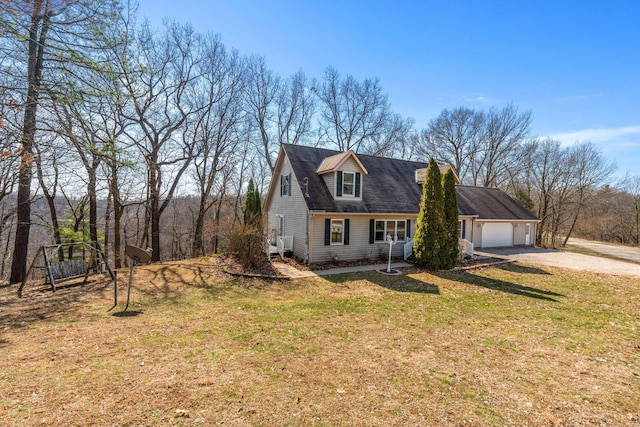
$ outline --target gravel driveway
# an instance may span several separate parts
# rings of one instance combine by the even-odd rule
[[[599,257],[547,249],[527,247],[515,247],[513,248],[490,248],[475,252],[479,255],[485,255],[500,258],[510,259],[525,263],[540,265],[611,274],[618,274],[631,275],[640,277],[640,265],[629,262],[620,261]]]

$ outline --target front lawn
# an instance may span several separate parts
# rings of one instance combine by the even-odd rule
[[[0,289],[0,425],[118,425],[289,425],[293,426],[556,425],[640,425],[640,284],[637,279],[515,264],[469,272],[434,274],[416,271],[400,276],[387,276],[372,272],[286,282],[238,281],[219,273],[216,258],[139,267],[135,274],[133,302],[128,317],[107,312],[113,299],[110,284],[98,282],[82,287],[67,287],[54,294],[33,289],[18,300],[9,289]],[[125,284],[120,284],[120,300],[124,300]]]

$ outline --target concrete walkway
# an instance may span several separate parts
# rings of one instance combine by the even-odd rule
[[[280,262],[272,262],[272,267],[277,270],[279,274],[290,279],[297,279],[311,277],[317,277],[316,273],[312,271],[299,270],[292,266],[288,264]]]
[[[299,270],[288,264],[277,262],[272,263],[272,265],[280,274],[291,279],[296,279],[310,277],[327,276],[331,275],[344,274],[364,271],[383,270],[387,269],[387,264],[364,265],[358,266],[342,267],[323,270],[311,271],[307,271]],[[391,263],[391,269],[401,268],[409,266],[410,264],[403,262]]]

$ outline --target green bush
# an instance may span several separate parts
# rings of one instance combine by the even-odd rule
[[[443,267],[442,252],[442,247],[444,243],[443,216],[443,200],[442,175],[437,164],[431,157],[426,173],[422,194],[420,209],[417,220],[416,230],[413,247],[413,253],[416,264],[432,270],[436,270]]]
[[[443,178],[443,229],[444,233],[443,238],[442,252],[443,268],[448,269],[454,268],[458,260],[459,250],[459,244],[458,240],[459,232],[458,228],[459,224],[457,198],[455,178],[453,172],[450,168],[445,174]]]

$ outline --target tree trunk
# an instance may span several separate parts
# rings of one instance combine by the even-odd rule
[[[124,208],[121,203],[117,175],[117,166],[115,160],[111,166],[112,179],[111,182],[111,191],[113,202],[114,223],[113,226],[113,245],[114,267],[117,269],[122,267],[121,252],[121,224]]]
[[[17,200],[17,224],[10,280],[10,284],[22,282],[26,274],[27,261],[31,220],[31,196],[30,192],[33,172],[33,149],[36,127],[36,117],[43,65],[43,56],[47,41],[47,32],[49,24],[49,18],[48,11],[42,11],[38,8],[34,8],[29,34],[29,49],[27,79],[28,85],[23,124],[21,162],[19,172]]]
[[[219,199],[216,209],[214,228],[215,232],[213,246],[213,253],[216,254],[218,253],[219,240],[220,230],[220,219],[221,209],[224,197],[222,195]]]
[[[562,247],[565,247],[574,229],[581,211],[583,206],[584,193],[581,190],[579,197],[577,208],[575,209],[571,225],[568,231],[567,232],[562,244]]]
[[[159,198],[159,184],[158,173],[153,164],[152,163],[149,173],[149,188],[150,192],[149,197],[149,212],[151,231],[151,247],[153,251],[151,259],[153,261],[160,261],[160,216],[159,207],[160,203]]]
[[[192,249],[192,255],[193,257],[205,255],[204,251],[203,232],[204,222],[206,210],[206,195],[202,193],[200,200],[197,219],[196,220],[194,230],[194,235]]]
[[[0,277],[5,277],[6,261],[8,257],[10,250],[11,232],[11,228],[8,229],[5,244],[3,249],[1,266],[0,267]],[[0,219],[0,237],[4,233],[7,223],[13,214],[13,212],[4,213],[4,206],[0,212],[3,215]]]
[[[87,171],[89,178],[87,192],[88,190],[89,204],[89,237],[91,242],[98,242],[97,209],[96,180],[96,173],[100,160],[94,155],[91,169]]]
[[[17,223],[10,279],[10,283],[21,283],[26,274],[26,268],[29,240],[31,220],[31,197],[30,193],[32,177],[32,161],[33,131],[35,128],[35,106],[33,110],[34,119],[33,128],[27,130],[26,118],[25,121],[25,136],[22,143],[23,149],[21,163],[19,173],[19,184],[17,196]]]
[[[61,238],[60,229],[55,202],[59,174],[58,169],[55,163],[52,166],[55,176],[51,192],[47,187],[44,181],[43,176],[42,164],[41,159],[42,159],[40,147],[34,144],[34,148],[37,152],[38,156],[36,164],[37,175],[39,184],[47,203],[50,212],[50,216],[53,230],[54,243],[58,245],[62,243]],[[62,248],[58,248],[58,261],[64,261],[64,252]]]
[[[112,203],[113,198],[110,189],[106,201],[107,203],[105,211],[104,224],[103,235],[104,233],[104,242],[103,249],[104,253],[108,258],[109,247],[111,244],[111,240],[109,236],[109,224],[111,220],[112,210]]]

